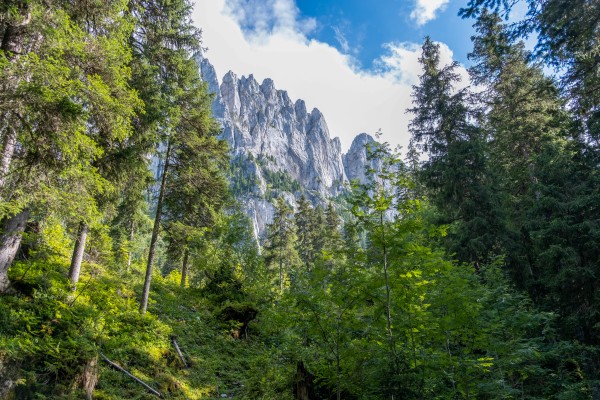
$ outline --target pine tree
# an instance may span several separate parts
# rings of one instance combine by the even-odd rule
[[[339,253],[343,248],[343,238],[341,230],[342,220],[338,214],[332,202],[329,202],[325,211],[324,220],[323,251],[335,254]]]
[[[214,225],[228,195],[226,183],[222,171],[226,168],[227,156],[227,148],[224,141],[217,140],[214,136],[217,131],[208,118],[210,113],[206,97],[197,96],[203,101],[188,105],[186,122],[193,121],[194,112],[198,119],[195,126],[181,127],[181,135],[177,136],[178,141],[171,162],[171,173],[166,184],[164,223],[168,225],[167,240],[171,249],[170,255],[179,254],[171,260],[182,260],[182,286],[185,286],[192,237],[201,235],[201,231]],[[201,85],[198,89],[205,90]]]
[[[313,236],[316,235],[314,223],[315,221],[316,215],[315,211],[303,194],[297,201],[297,209],[294,215],[295,228],[297,239],[297,243],[296,247],[300,258],[306,270],[309,271],[314,261],[315,252]]]
[[[200,51],[200,32],[191,22],[191,4],[187,0],[169,1],[158,0],[146,1],[131,1],[129,9],[138,26],[130,40],[134,50],[133,79],[132,84],[138,88],[146,106],[146,113],[135,122],[151,139],[148,144],[156,149],[163,149],[165,153],[158,152],[162,159],[154,225],[150,242],[145,281],[140,303],[140,313],[146,313],[157,243],[163,217],[165,213],[184,218],[183,225],[189,227],[207,226],[214,211],[220,209],[225,191],[221,174],[212,174],[225,158],[226,150],[223,143],[213,138],[219,129],[210,114],[210,97],[205,84],[200,81],[197,63],[192,55]],[[215,190],[214,199],[208,194],[211,189]],[[188,259],[184,244],[181,253]]]
[[[66,219],[90,223],[101,218],[97,202],[98,196],[114,189],[112,178],[103,171],[108,162],[105,157],[131,135],[131,119],[139,103],[136,94],[128,87],[130,51],[126,40],[132,28],[124,16],[123,2],[95,3],[26,2],[12,1],[2,5],[3,51],[0,55],[0,84],[3,88],[0,113],[2,120],[0,127],[4,141],[1,184],[3,237],[0,241],[1,264],[0,281],[6,282],[6,272],[16,254],[25,224],[34,210],[58,213]]]
[[[297,269],[301,262],[297,251],[295,245],[297,238],[292,217],[292,210],[281,196],[275,203],[275,212],[272,223],[267,226],[267,238],[264,246],[266,266],[272,271],[277,271],[278,279],[275,279],[279,287],[281,293],[288,284],[287,279],[293,280],[293,275],[297,274]]]
[[[530,210],[539,199],[540,169],[546,151],[570,153],[567,145],[569,138],[564,135],[569,121],[563,109],[564,105],[553,82],[544,76],[539,66],[530,64],[530,55],[521,43],[514,43],[510,38],[498,15],[484,12],[475,25],[479,36],[474,37],[474,51],[469,56],[477,63],[470,69],[474,82],[487,88],[479,97],[488,111],[485,116],[485,126],[488,131],[490,162],[495,168],[497,188],[504,214],[506,231],[502,238],[504,249],[507,253],[507,261],[515,279],[524,287],[537,279],[534,263],[535,256],[531,243],[528,220]]]
[[[478,113],[467,105],[471,97],[467,89],[456,89],[460,77],[456,74],[457,63],[446,66],[440,66],[439,46],[426,37],[421,58],[419,60],[424,70],[419,85],[413,87],[413,107],[409,111],[415,115],[409,127],[412,136],[411,147],[420,150],[428,157],[422,164],[417,176],[441,214],[441,223],[453,225],[447,239],[450,252],[455,253],[460,260],[477,263],[485,261],[496,244],[496,233],[502,228],[491,193],[494,183],[487,180],[486,173],[485,137],[482,128],[473,124],[478,118]]]
[[[537,42],[534,56],[549,66],[561,71],[559,79],[566,95],[571,101],[569,105],[580,125],[580,140],[597,148],[600,132],[600,97],[598,89],[600,85],[600,64],[598,60],[600,53],[600,39],[597,33],[599,25],[597,17],[600,11],[600,5],[597,1],[575,0],[548,0],[540,3],[534,0],[526,0],[528,17],[509,26],[509,33],[513,36],[528,38],[532,32],[536,32]],[[467,5],[460,13],[465,18],[478,18],[486,12],[496,12],[507,19],[516,3],[497,0],[470,0]]]

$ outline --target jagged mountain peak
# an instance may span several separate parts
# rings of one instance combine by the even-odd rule
[[[262,235],[273,214],[272,198],[282,196],[293,206],[300,195],[305,195],[315,204],[323,204],[344,191],[344,183],[348,181],[347,170],[355,178],[364,168],[364,163],[358,166],[353,163],[366,161],[366,152],[361,156],[359,147],[353,143],[352,154],[343,156],[339,138],[332,139],[323,113],[317,107],[308,112],[305,101],[299,99],[294,102],[290,98],[287,91],[278,89],[272,79],[266,78],[259,84],[253,74],[239,77],[232,70],[226,73],[219,84],[215,70],[205,57],[199,55],[202,78],[207,81],[210,90],[214,92],[213,113],[223,126],[222,137],[229,143],[232,156],[232,170],[231,185],[233,191],[254,223],[256,235]],[[363,136],[354,141],[367,142]]]
[[[343,155],[343,162],[347,178],[351,181],[356,180],[362,183],[366,183],[366,168],[367,166],[374,169],[380,169],[380,162],[376,160],[368,160],[368,146],[376,141],[372,136],[366,133],[361,133],[355,137],[347,153]]]
[[[353,139],[352,145],[351,143],[351,148],[354,147],[360,146],[364,147],[367,144],[376,142],[374,138],[370,135],[364,132],[359,134]]]

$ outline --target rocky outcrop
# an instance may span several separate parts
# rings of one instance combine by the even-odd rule
[[[367,167],[378,169],[380,168],[380,162],[373,159],[370,160],[368,153],[370,146],[376,144],[375,139],[366,133],[361,133],[354,139],[348,152],[343,155],[343,163],[347,179],[351,181],[357,180],[361,183],[366,183],[366,173]]]
[[[286,91],[277,90],[272,80],[266,79],[260,84],[251,76],[238,78],[233,72],[228,72],[223,79],[220,90],[226,112],[221,119],[223,126],[223,136],[229,143],[234,156],[251,154],[255,159],[265,155],[268,160],[263,167],[272,172],[282,171],[288,174],[290,178],[299,182],[301,187],[320,197],[325,198],[335,194],[340,188],[339,184],[345,180],[341,156],[341,147],[338,139],[330,140],[328,128],[322,113],[317,108],[308,113],[302,100],[292,102]]]
[[[14,390],[19,380],[20,376],[20,372],[19,365],[14,362],[8,362],[0,354],[0,399],[7,399],[11,398],[14,394]]]
[[[271,79],[266,79],[260,84],[252,75],[239,77],[231,71],[227,72],[219,84],[215,69],[200,53],[197,57],[203,78],[215,96],[212,105],[214,115],[223,126],[222,137],[229,143],[232,159],[231,187],[245,212],[253,222],[255,231],[259,237],[264,234],[266,225],[272,220],[273,214],[272,198],[283,196],[294,207],[296,198],[303,194],[315,204],[324,204],[327,200],[338,196],[344,189],[349,170],[352,178],[364,176],[365,150],[361,156],[359,145],[373,139],[365,134],[359,136],[347,156],[343,156],[339,139],[331,139],[329,130],[323,114],[315,108],[309,112],[303,100],[292,101],[286,91],[278,90]]]

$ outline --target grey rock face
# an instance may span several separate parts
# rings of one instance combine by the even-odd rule
[[[218,77],[214,68],[208,59],[204,58],[201,52],[195,55],[195,57],[199,65],[202,78],[208,85],[209,92],[215,94],[212,104],[212,108],[213,114],[218,120],[222,120],[225,113],[225,106],[219,87]]]
[[[332,141],[323,115],[315,108],[309,115],[303,102],[298,101],[294,104],[285,91],[276,89],[272,80],[266,78],[260,86],[252,75],[238,79],[236,75],[229,71],[224,77],[220,89],[226,109],[223,135],[228,141],[234,154],[251,154],[255,157],[262,155],[269,155],[270,163],[265,167],[273,172],[284,171],[293,179],[298,181],[302,187],[315,192],[318,196],[327,197],[335,193],[337,188],[334,184],[344,181],[344,173],[341,161],[341,148],[338,141]]]
[[[354,139],[348,152],[343,155],[343,163],[346,175],[349,181],[357,180],[361,183],[366,183],[366,168],[380,169],[380,162],[368,159],[368,150],[369,146],[376,144],[375,139],[366,133],[361,133]]]
[[[348,156],[342,157],[341,144],[338,138],[332,140],[323,114],[316,108],[308,112],[304,100],[292,101],[286,91],[278,90],[271,79],[265,79],[260,85],[253,76],[241,77],[230,71],[223,76],[220,86],[213,66],[201,54],[197,56],[203,78],[215,96],[212,105],[214,115],[223,125],[222,138],[229,142],[232,158],[231,188],[252,221],[257,235],[263,237],[266,225],[272,221],[273,213],[272,199],[282,196],[294,207],[296,198],[304,194],[316,204],[322,204],[341,193],[349,171],[353,178],[358,176],[367,158],[360,155],[360,143],[373,139],[367,135],[354,144]]]

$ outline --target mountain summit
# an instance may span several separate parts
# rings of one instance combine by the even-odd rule
[[[366,160],[365,144],[373,142],[373,138],[364,133],[355,139],[348,154],[342,154],[340,141],[337,137],[332,139],[324,116],[317,108],[308,111],[303,100],[292,101],[286,91],[276,89],[274,81],[268,78],[259,83],[252,75],[239,77],[231,71],[227,72],[219,83],[216,71],[207,58],[197,55],[202,77],[207,82],[209,89],[215,96],[212,105],[213,114],[223,127],[222,138],[228,142],[232,154],[231,175],[232,190],[253,222],[255,232],[259,237],[264,234],[266,225],[271,222],[273,214],[272,198],[283,196],[294,207],[296,198],[303,194],[315,204],[323,204],[341,194],[348,179],[364,179],[364,168]]]

